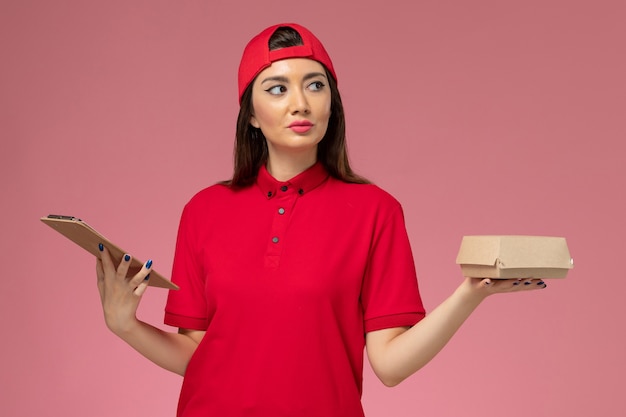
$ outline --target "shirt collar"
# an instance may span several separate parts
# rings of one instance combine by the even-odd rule
[[[268,199],[275,197],[278,193],[282,194],[287,193],[297,193],[302,196],[306,194],[318,186],[327,179],[329,174],[318,160],[314,165],[291,179],[287,181],[277,181],[268,171],[264,164],[260,169],[257,177],[256,184],[266,197]]]

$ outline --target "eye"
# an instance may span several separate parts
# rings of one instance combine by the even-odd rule
[[[278,95],[282,94],[286,92],[286,87],[282,85],[275,85],[277,86],[273,86],[268,89],[264,90],[270,94],[274,95]]]
[[[309,89],[310,89],[313,91],[317,91],[322,90],[325,86],[325,84],[323,82],[319,81],[315,81],[309,85]]]

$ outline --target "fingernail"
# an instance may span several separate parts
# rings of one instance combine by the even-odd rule
[[[539,286],[544,285],[546,284],[542,281],[541,281],[537,282],[538,287]]]
[[[150,274],[149,274],[144,278],[144,282],[145,281],[149,280],[150,276]]]
[[[520,284],[520,282],[518,281],[516,281],[512,284],[515,286],[521,285]]]
[[[101,252],[104,250],[104,247],[102,243],[100,243],[99,242],[98,247]]]
[[[124,259],[127,263],[131,258],[129,254],[125,254]]]
[[[153,261],[151,259],[147,261],[146,266],[147,269],[150,269],[152,265]]]
[[[524,285],[529,285],[532,283],[530,281],[526,281],[525,283],[524,281]]]
[[[542,289],[547,287],[547,284],[544,283]]]

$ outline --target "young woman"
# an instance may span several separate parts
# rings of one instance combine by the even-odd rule
[[[131,256],[114,266],[105,247],[97,268],[98,284],[107,326],[140,353],[158,365],[184,376],[178,411],[179,416],[319,416],[362,417],[361,395],[364,346],[374,371],[385,385],[394,386],[421,368],[439,352],[475,308],[490,294],[544,288],[546,284],[537,280],[465,279],[454,293],[426,317],[420,297],[401,205],[389,194],[352,172],[346,154],[344,116],[333,64],[319,40],[305,28],[292,23],[269,27],[250,41],[243,54],[239,71],[240,112],[237,124],[234,174],[231,180],[201,190],[186,204],[181,218],[172,277],[182,288],[169,294],[164,322],[179,329],[178,333],[165,332],[136,319],[136,309],[148,282],[151,260],[134,276],[126,277]]]

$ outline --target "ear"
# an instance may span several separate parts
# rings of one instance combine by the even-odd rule
[[[250,123],[253,127],[258,128],[260,128],[260,126],[257,120],[254,115],[251,115],[250,118]]]

